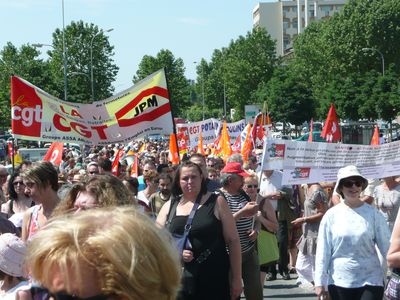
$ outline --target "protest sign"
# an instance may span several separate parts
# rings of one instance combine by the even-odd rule
[[[287,169],[283,170],[282,183],[285,185],[302,184],[320,182],[324,181],[329,182],[335,182],[337,179],[337,174],[340,167],[328,168],[323,168],[319,169],[306,167],[299,167],[292,169]],[[394,162],[394,163],[385,165],[373,166],[359,166],[358,169],[362,175],[369,179],[375,179],[387,177],[400,175],[400,162]]]
[[[358,145],[350,144],[314,143],[271,139],[267,139],[267,143],[264,147],[263,156],[264,169],[292,169],[300,167],[311,168],[327,168],[342,167],[347,165],[368,166],[389,165],[396,162],[400,162],[400,141],[379,145]]]
[[[31,140],[71,142],[93,145],[105,145],[111,143],[125,143],[142,136],[149,134],[169,134],[173,132],[173,124],[165,74],[164,70],[159,70],[131,87],[107,99],[87,104],[74,103],[60,100],[50,95],[39,88],[18,77],[13,76],[11,82],[11,102],[12,132],[16,138]]]
[[[200,130],[202,133],[203,145],[213,144],[217,138],[221,133],[223,123],[216,119],[212,118],[207,120],[196,122],[190,123],[176,124],[177,131],[181,132],[185,132],[187,136],[188,144],[191,149],[198,145],[200,134]],[[245,120],[241,120],[233,123],[227,123],[227,128],[230,139],[232,145],[235,141],[235,140],[241,133],[245,127]]]

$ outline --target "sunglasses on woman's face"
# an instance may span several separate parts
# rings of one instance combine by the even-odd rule
[[[343,180],[343,183],[342,183],[344,187],[349,188],[353,187],[354,184],[357,187],[361,187],[362,185],[362,181],[358,180]]]
[[[55,294],[50,294],[53,299],[58,300],[107,300],[109,297],[105,295],[98,295],[87,298],[80,298],[73,295],[71,295],[64,293],[53,293]]]
[[[258,188],[258,185],[247,184],[246,187],[249,188]]]
[[[38,287],[32,287],[30,291],[31,291],[31,295],[33,300],[47,300],[51,299],[56,300],[106,300],[110,298],[110,296],[106,295],[102,295],[102,294],[86,298],[80,298],[74,295],[66,294],[68,293],[62,292],[50,293],[46,288]]]

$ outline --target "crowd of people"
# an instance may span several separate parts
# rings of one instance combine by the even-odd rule
[[[129,150],[136,153],[138,160],[138,170],[133,170],[133,161],[128,156],[115,158],[118,151],[118,145],[88,149],[84,156],[66,148],[60,166],[44,161],[32,163],[25,161],[11,171],[0,165],[1,205],[0,234],[0,296],[9,299],[45,299],[67,297],[109,299],[239,299],[242,293],[247,300],[262,300],[265,282],[276,280],[278,273],[286,281],[296,272],[299,285],[313,287],[318,299],[382,299],[386,281],[400,272],[400,221],[398,215],[400,204],[400,182],[395,176],[369,182],[355,166],[347,166],[339,170],[336,183],[319,182],[288,186],[282,184],[282,172],[278,170],[261,170],[259,150],[246,159],[240,154],[234,154],[225,161],[219,157],[194,153],[185,154],[179,165],[172,165],[168,160],[167,149],[169,144],[152,142],[145,145],[132,143]],[[263,244],[259,234],[263,231],[273,235],[280,256],[264,264],[259,249],[269,250],[270,245]],[[114,159],[118,159],[118,171],[112,169]]]

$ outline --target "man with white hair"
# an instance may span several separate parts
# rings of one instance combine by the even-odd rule
[[[94,176],[99,174],[99,167],[97,162],[91,161],[93,162],[90,162],[87,166],[87,175],[90,176]]]

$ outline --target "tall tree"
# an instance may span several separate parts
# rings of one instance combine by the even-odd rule
[[[323,110],[330,102],[339,101],[337,110],[347,117],[358,118],[367,116],[374,119],[379,117],[379,110],[371,110],[375,114],[367,113],[367,107],[371,107],[368,100],[368,95],[374,89],[370,86],[374,82],[379,83],[371,79],[371,69],[382,73],[383,60],[380,53],[382,53],[386,66],[393,63],[393,72],[400,74],[400,57],[396,54],[400,44],[400,27],[398,23],[400,16],[400,2],[396,0],[353,0],[348,2],[340,12],[329,19],[312,23],[294,42],[294,59],[291,63],[296,64],[302,74],[308,78],[314,97],[319,105],[319,111]],[[362,109],[355,110],[353,104]],[[365,96],[360,98],[360,92]]]
[[[259,86],[266,83],[271,78],[274,68],[278,62],[275,53],[275,43],[264,29],[260,28],[247,33],[246,36],[239,36],[236,40],[232,40],[228,46],[214,51],[210,62],[208,63],[203,59],[197,68],[197,90],[200,96],[200,89],[204,82],[205,100],[206,107],[212,107],[220,110],[224,108],[224,100],[226,100],[228,115],[230,107],[236,110],[235,119],[241,119],[244,115],[244,105],[261,101],[256,97],[256,92]]]
[[[93,68],[94,101],[97,101],[111,96],[114,89],[112,85],[119,68],[114,63],[112,56],[114,47],[109,43],[108,39],[103,30],[96,25],[80,21],[72,23],[65,27],[66,61],[68,74],[68,101],[75,102],[88,102],[92,101],[92,90],[91,73]],[[62,29],[56,29],[53,35],[53,39],[52,48],[47,52],[50,58],[50,66],[53,79],[57,92],[56,96],[62,99],[64,98],[63,33]]]
[[[308,86],[307,86],[305,78],[302,78],[294,68],[290,66],[284,66],[276,69],[272,78],[269,82],[259,89],[257,94],[259,98],[267,101],[270,113],[274,121],[290,122],[297,126],[302,124],[304,121],[308,121],[315,116],[315,105],[312,97],[312,93]]]
[[[172,109],[174,116],[178,116],[185,117],[185,111],[191,106],[191,89],[189,83],[184,74],[185,70],[184,64],[182,58],[175,58],[171,51],[166,49],[163,49],[159,51],[155,57],[149,55],[145,55],[140,62],[139,67],[133,79],[134,83],[144,78],[162,68],[166,68],[166,72]]]

